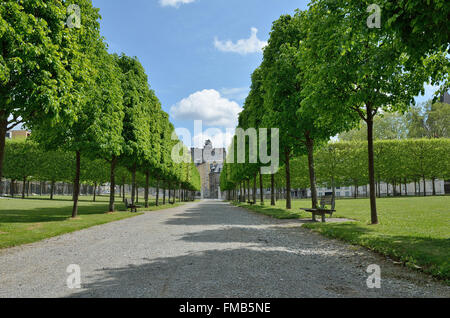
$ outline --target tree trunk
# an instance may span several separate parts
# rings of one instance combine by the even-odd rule
[[[53,200],[54,199],[54,195],[55,181],[52,180],[51,183],[50,200]]]
[[[134,164],[132,168],[132,182],[131,199],[131,204],[134,205],[135,205],[136,201],[136,168],[136,164]]]
[[[159,180],[158,178],[156,185],[156,203],[155,201],[156,206],[159,206]]]
[[[22,189],[22,199],[25,199],[25,193],[26,181],[26,177],[23,178]]]
[[[74,186],[73,205],[72,218],[76,218],[78,213],[78,202],[80,190],[80,176],[81,156],[79,151],[76,151],[76,165],[75,170],[76,168],[75,175]]]
[[[123,198],[123,202],[125,202],[126,194],[125,185],[125,181],[126,183],[125,177],[122,177],[123,189],[122,193],[123,197],[122,200]]]
[[[139,186],[136,182],[135,188],[136,194],[136,203],[139,203]]]
[[[239,190],[239,202],[241,202],[242,204],[243,200],[243,191],[242,182],[240,182],[239,185],[240,189]]]
[[[275,196],[275,177],[273,172],[271,175],[271,206],[275,206],[276,205]]]
[[[432,182],[433,194],[431,195],[436,196],[436,187],[435,180],[437,179],[433,178],[432,177]]]
[[[423,184],[424,190],[423,188],[424,194],[425,198],[427,196],[426,187],[426,178],[427,177],[423,176]]]
[[[371,216],[371,220],[373,225],[378,224],[378,220],[376,200],[375,185],[375,178],[374,155],[373,131],[373,117],[371,105],[367,103],[367,119],[368,141],[368,155],[369,173],[370,195]]]
[[[115,212],[115,190],[116,186],[115,179],[115,171],[117,163],[117,159],[116,156],[113,156],[111,161],[110,174],[110,189],[109,208],[109,212]]]
[[[261,205],[264,205],[264,201],[263,184],[263,176],[261,172],[261,168],[260,167],[259,175],[260,191],[260,195]]]
[[[147,170],[146,175],[146,185],[144,194],[145,198],[145,208],[148,208],[149,206],[149,173]]]
[[[250,202],[250,179],[248,179],[247,182],[247,202]]]
[[[316,209],[318,205],[318,200],[317,193],[316,180],[314,162],[314,140],[312,140],[309,136],[309,134],[306,134],[306,143],[308,154],[308,165],[310,181],[311,194],[312,204],[312,209]]]
[[[287,150],[289,149],[285,149],[285,159],[286,179],[286,209],[292,209],[291,194],[291,184],[290,165],[290,152]]]
[[[93,193],[93,202],[96,202],[96,198],[97,186],[97,182],[94,182]]]
[[[256,204],[257,198],[257,193],[256,195],[257,187],[257,173],[255,173],[253,183],[253,203]]]

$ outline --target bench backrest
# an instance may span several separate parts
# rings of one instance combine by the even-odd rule
[[[320,204],[321,208],[325,208],[325,206],[331,206],[331,209],[334,210],[335,208],[335,201],[333,196],[325,196],[321,198],[321,200]]]

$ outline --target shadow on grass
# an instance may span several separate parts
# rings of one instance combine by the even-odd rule
[[[72,216],[72,205],[71,200],[59,199],[50,200],[46,199],[31,198],[29,199],[13,199],[15,207],[3,209],[0,213],[0,223],[26,223],[63,221]],[[89,215],[100,215],[108,212],[108,203],[104,201],[95,202],[89,201],[78,201],[83,204],[78,207],[78,216]],[[164,209],[179,206],[179,204],[173,205],[166,204],[156,207],[156,202],[149,202],[149,208],[139,208],[137,212],[144,212],[148,209]],[[55,205],[63,202],[67,202],[67,205],[59,206],[44,206],[40,207],[32,206],[32,202],[38,202],[43,201],[47,203],[55,202]],[[116,212],[128,212],[123,202],[119,198],[115,203],[115,208]],[[21,207],[21,203],[23,203],[23,208]]]
[[[273,217],[277,219],[297,219],[308,218],[308,215],[299,209],[286,210],[286,209],[276,207],[269,205],[259,205],[261,204],[252,205],[241,203],[236,202],[231,204],[237,207],[244,208],[251,211],[259,213],[264,215]],[[309,218],[312,218],[310,213]]]
[[[379,232],[369,226],[364,226],[360,223],[356,222],[351,222],[347,223],[330,223],[324,224],[318,223],[308,224],[303,227],[311,229],[331,238],[336,238],[356,245],[360,245],[399,261],[412,268],[419,269],[447,282],[450,283],[450,239],[431,238],[412,234],[410,236],[390,234]]]
[[[9,197],[4,197],[4,199],[22,200],[27,201],[39,201],[60,202],[73,202],[72,197],[70,196],[60,196],[56,195],[53,199],[50,199],[50,196],[46,196],[26,197],[22,199],[19,195],[13,198]],[[86,202],[99,203],[109,202],[109,196],[97,196],[97,200],[94,202],[93,200],[93,196],[80,196],[78,201],[81,202]],[[120,197],[116,197],[116,202],[122,202],[122,198]]]
[[[46,222],[63,221],[71,217],[72,211],[72,206],[64,206],[60,207],[52,207],[30,208],[25,208],[20,210],[16,209],[8,209],[0,212],[0,223],[23,223]],[[78,216],[86,215],[105,214],[108,209],[107,205],[98,204],[94,206],[80,206]]]
[[[357,221],[349,222],[339,223],[323,223],[305,222],[304,227],[318,232],[330,238],[337,238],[349,243],[363,246],[379,253],[390,257],[412,268],[419,269],[447,282],[447,284],[450,280],[450,239],[442,238],[433,238],[411,232],[411,235],[401,235],[391,234],[378,230],[377,226],[364,225]],[[246,209],[252,211],[279,219],[303,219],[306,217],[305,213],[285,210],[280,208],[235,203],[235,205]]]

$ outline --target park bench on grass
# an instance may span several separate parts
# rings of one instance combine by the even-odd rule
[[[255,204],[255,202],[253,201],[248,201],[247,204],[251,205],[251,206]]]
[[[127,198],[125,198],[125,206],[127,210],[130,209],[131,209],[131,212],[137,212],[137,209],[141,207],[141,206],[133,204],[129,204]]]
[[[320,207],[316,209],[301,209],[305,211],[312,213],[312,218],[315,223],[316,221],[316,215],[320,215],[322,218],[322,222],[325,223],[326,221],[325,215],[327,214],[331,217],[336,210],[335,209],[335,198],[332,196],[325,196],[321,198]],[[327,209],[327,206],[331,206],[331,209]]]

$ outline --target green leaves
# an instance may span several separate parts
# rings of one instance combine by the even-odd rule
[[[99,11],[93,7],[91,0],[54,0],[48,1],[36,0],[32,1],[3,1],[0,5],[0,121],[2,134],[20,123],[32,130],[32,140],[39,142],[39,147],[33,144],[26,144],[32,149],[37,148],[40,155],[27,161],[27,170],[35,162],[45,163],[31,172],[21,169],[9,153],[7,159],[7,171],[8,175],[15,177],[15,173],[53,180],[72,179],[76,174],[67,167],[74,167],[74,152],[81,153],[81,179],[87,182],[106,182],[110,173],[106,164],[117,157],[122,164],[129,168],[135,166],[143,173],[152,172],[158,178],[185,184],[186,188],[195,189],[199,188],[200,177],[189,164],[175,164],[170,157],[172,147],[178,142],[171,139],[174,129],[154,92],[150,88],[145,70],[136,58],[110,55],[100,34]],[[67,24],[67,7],[74,4],[80,7],[81,19],[80,28],[69,28]],[[0,149],[1,160],[4,149]],[[56,166],[50,167],[54,159]],[[2,163],[0,159],[0,177]]]

